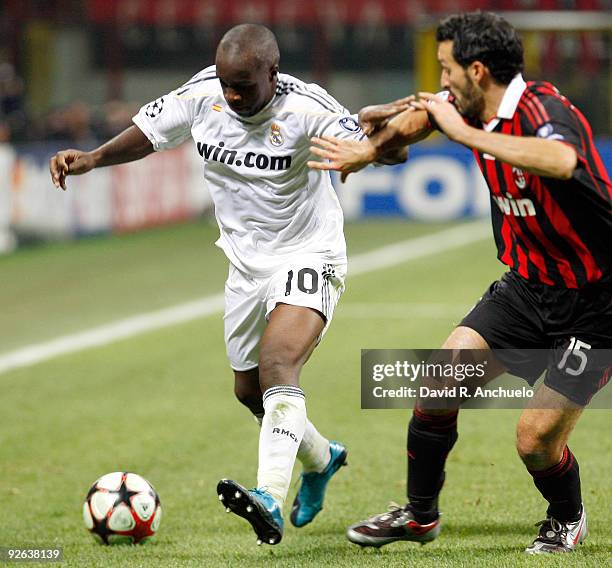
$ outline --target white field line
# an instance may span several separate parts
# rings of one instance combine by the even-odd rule
[[[491,237],[491,230],[489,221],[480,221],[472,223],[384,246],[366,253],[353,256],[349,258],[349,267],[348,276],[352,276],[398,265],[405,262],[456,249]]]
[[[224,294],[217,294],[161,310],[149,312],[138,315],[42,343],[35,344],[9,352],[0,355],[0,374],[40,363],[59,356],[105,345],[158,329],[187,322],[221,312],[224,306]],[[409,261],[459,248],[485,239],[490,236],[490,225],[486,222],[476,222],[384,246],[366,253],[353,256],[350,261],[349,276],[353,276],[400,264]]]

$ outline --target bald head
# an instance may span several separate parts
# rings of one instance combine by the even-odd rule
[[[253,24],[243,24],[231,28],[223,37],[218,46],[216,55],[217,65],[220,58],[225,62],[239,63],[243,65],[266,69],[279,64],[280,56],[277,40],[272,31],[263,25]]]
[[[274,34],[264,26],[253,24],[243,24],[230,29],[223,37],[217,49],[216,58],[216,72],[222,87],[225,100],[233,111],[242,116],[251,116],[257,113],[273,99],[276,89],[279,58],[280,60],[278,45]]]

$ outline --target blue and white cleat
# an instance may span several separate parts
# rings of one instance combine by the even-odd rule
[[[290,519],[292,524],[296,527],[300,528],[311,522],[322,509],[327,484],[340,467],[347,464],[346,460],[348,451],[341,443],[330,441],[330,451],[331,457],[329,462],[325,469],[320,473],[316,472],[302,473],[301,478],[301,485],[293,503]]]
[[[283,537],[284,523],[279,505],[275,499],[267,491],[260,489],[248,490],[232,480],[222,479],[216,487],[220,502],[226,507],[226,512],[232,512],[245,519],[250,523],[257,536],[257,544],[259,545],[263,543],[273,545],[279,544]]]

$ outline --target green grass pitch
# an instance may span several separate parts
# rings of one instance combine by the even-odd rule
[[[267,566],[406,567],[602,566],[611,564],[612,540],[610,411],[586,411],[570,443],[580,463],[591,535],[577,553],[563,557],[529,558],[521,553],[537,532],[533,524],[542,518],[546,507],[514,452],[514,428],[519,411],[466,410],[459,418],[460,438],[448,462],[446,487],[441,497],[444,527],[440,539],[426,546],[397,542],[378,551],[358,549],[343,537],[348,524],[384,510],[390,500],[403,504],[405,488],[405,439],[408,411],[364,411],[359,408],[359,365],[361,348],[436,347],[502,268],[496,260],[491,240],[351,278],[330,330],[301,375],[310,417],[325,436],[343,441],[349,448],[349,464],[332,480],[324,510],[313,524],[298,530],[288,524],[281,545],[257,547],[250,527],[241,519],[224,513],[214,490],[220,477],[231,477],[250,487],[255,482],[258,430],[248,411],[233,398],[231,374],[225,358],[220,314],[63,357],[0,375],[0,546],[63,546],[65,567]],[[0,353],[133,315],[221,292],[227,269],[223,256],[213,245],[216,229],[204,221],[125,237],[107,237],[22,251],[0,260]],[[142,546],[100,547],[85,530],[81,515],[82,500],[90,484],[100,475],[114,470],[133,470],[153,482],[161,497],[165,515],[157,538]],[[443,228],[436,226],[389,222],[347,226],[350,255]]]

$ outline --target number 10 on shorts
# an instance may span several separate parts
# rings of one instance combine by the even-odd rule
[[[297,286],[300,291],[309,294],[314,294],[318,291],[319,283],[319,276],[317,271],[311,268],[302,268],[297,272],[296,283]],[[294,271],[289,269],[285,290],[285,296],[290,296],[294,278]]]

